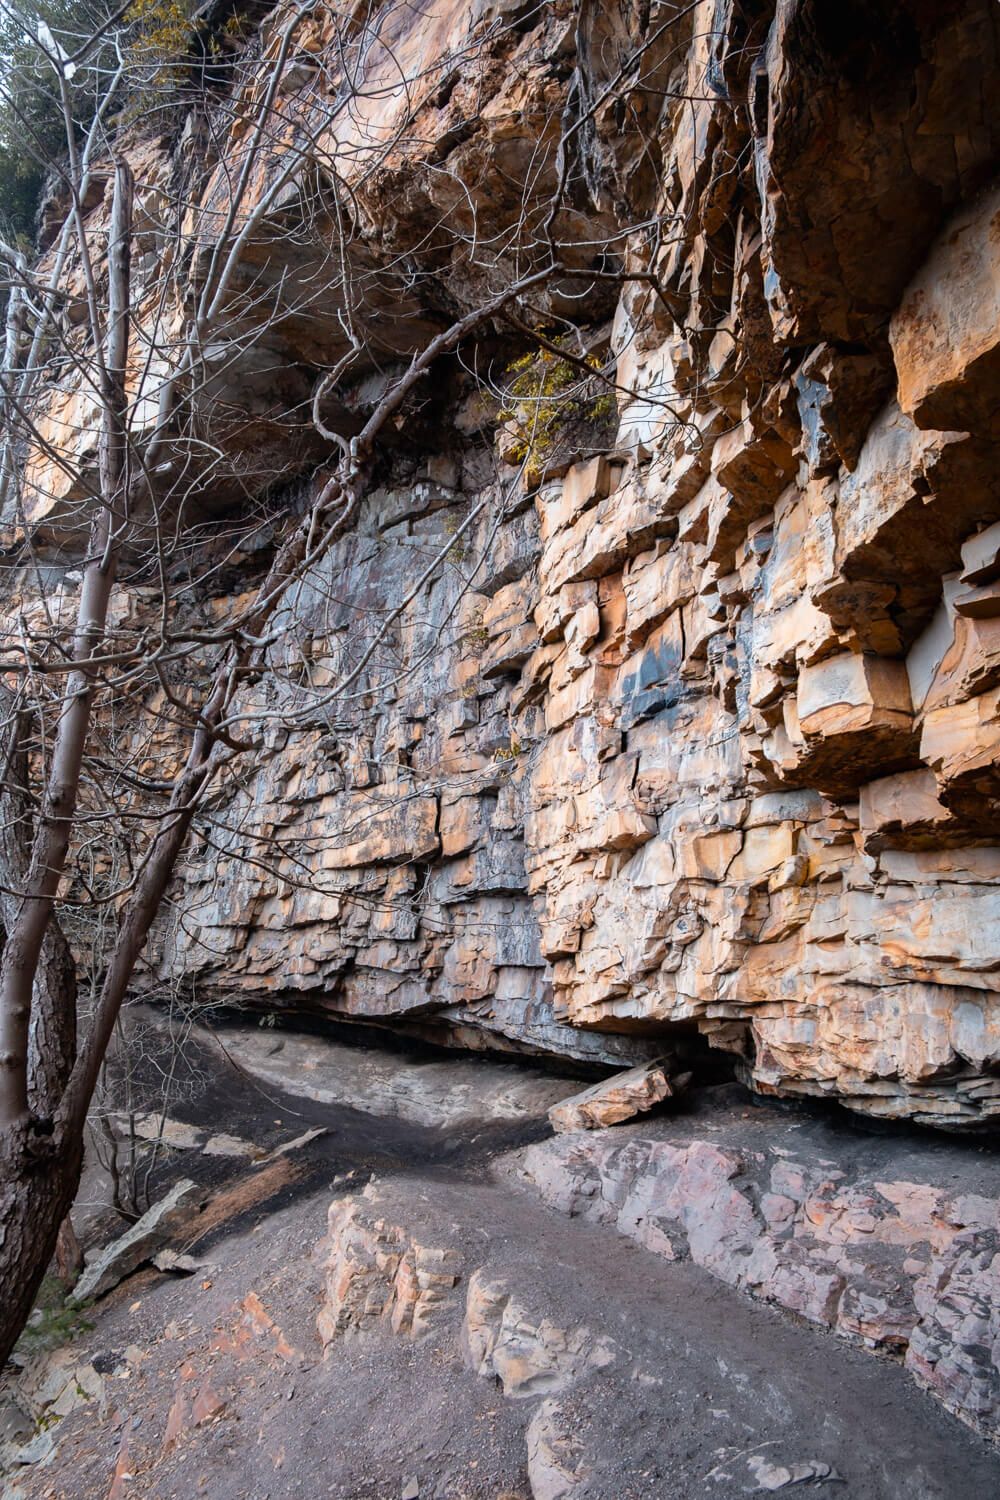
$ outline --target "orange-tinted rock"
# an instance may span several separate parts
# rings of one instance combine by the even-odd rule
[[[654,1061],[601,1081],[590,1088],[555,1105],[547,1112],[550,1123],[557,1133],[605,1128],[645,1112],[677,1092],[677,1084],[662,1061]]]
[[[891,338],[899,382],[899,404],[922,428],[955,429],[1000,437],[1000,193],[995,188],[956,215],[906,291],[891,324]]]
[[[381,1217],[379,1191],[371,1185],[360,1196],[335,1200],[329,1211],[329,1234],[324,1300],[317,1321],[321,1341],[326,1347],[335,1337],[356,1336],[383,1324],[395,1333],[417,1338],[454,1302],[448,1294],[460,1279],[462,1260],[457,1250],[419,1244],[404,1228]]]
[[[1000,441],[996,426],[1000,9],[984,2],[835,8],[776,0],[750,9],[704,1],[647,54],[646,7],[594,6],[585,69],[597,96],[628,54],[645,57],[624,117],[611,100],[597,109],[563,237],[577,270],[608,233],[636,283],[554,286],[546,315],[580,321],[583,346],[617,361],[607,428],[533,459],[527,487],[477,368],[495,385],[531,342],[499,326],[429,381],[427,408],[387,436],[356,526],[302,590],[276,679],[290,714],[245,779],[220,791],[218,834],[190,848],[150,964],[156,984],[188,979],[208,998],[320,1010],[459,1045],[552,1052],[620,1068],[649,1062],[679,1028],[733,1054],[751,1087],[949,1127],[982,1125],[1000,1114],[993,1059],[1000,998],[999,875],[989,851],[1000,842]],[[283,96],[288,114],[343,160],[356,211],[351,250],[373,291],[365,322],[378,363],[359,372],[351,421],[387,388],[394,362],[540,252],[517,232],[557,181],[555,122],[572,109],[573,27],[518,8],[516,25],[490,26],[499,9],[437,0],[421,12],[375,7],[394,44],[366,50],[359,112],[334,113],[309,88]],[[208,505],[222,515],[258,462],[290,483],[269,485],[277,525],[330,454],[298,424],[314,381],[344,352],[343,308],[326,279],[333,221],[296,236],[291,199],[246,248],[239,284],[299,285],[304,301],[258,344],[235,290],[212,393],[229,412]],[[209,171],[166,279],[153,254],[136,317],[145,328],[162,285],[178,289],[163,326],[175,329],[203,276],[211,216],[248,138],[245,111]],[[40,447],[28,456],[29,508],[46,565],[77,491]],[[69,372],[37,415],[43,437],[73,437],[84,470],[93,465],[95,417],[84,386]],[[153,247],[179,161],[160,139],[135,147],[143,239]],[[332,11],[304,22],[297,68],[338,67]],[[344,698],[309,708],[371,644],[365,677]],[[32,577],[12,582],[8,613],[43,618]],[[136,629],[150,600],[121,591],[115,628]],[[252,549],[226,559],[242,597],[261,561]],[[71,571],[48,603],[68,615],[77,597]],[[271,710],[267,684],[246,685],[243,706]],[[500,248],[487,270],[464,253],[471,242]],[[205,599],[206,618],[227,619],[234,598]],[[629,225],[671,224],[658,246]],[[107,206],[95,201],[88,222],[101,243]],[[262,22],[265,58],[285,12]],[[268,65],[247,60],[246,87],[259,86]],[[136,434],[153,417],[137,388]],[[377,623],[408,599],[383,641]],[[252,836],[267,856],[244,858]]]

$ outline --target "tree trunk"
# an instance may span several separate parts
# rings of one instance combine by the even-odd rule
[[[128,350],[131,231],[133,180],[128,165],[117,163],[107,256],[108,298],[103,358],[99,360],[103,411],[99,451],[101,498],[92,523],[89,557],[83,575],[72,654],[75,667],[65,682],[25,877],[16,881],[0,964],[0,1363],[6,1360],[23,1327],[55,1251],[61,1225],[72,1204],[80,1179],[87,1094],[78,1100],[82,1108],[68,1130],[55,1111],[63,1105],[75,1036],[75,1017],[55,1013],[67,1009],[71,954],[49,936],[59,887],[67,864],[98,676],[92,659],[104,633],[127,505],[128,474],[126,368]],[[54,1000],[54,1008],[33,1013],[34,998]]]
[[[62,1223],[72,1205],[79,1183],[82,1158],[81,1142],[68,1139],[62,1147],[50,1136],[39,1136],[30,1125],[17,1124],[0,1132],[0,1366],[8,1358],[25,1324],[54,1253]]]
[[[123,517],[127,517],[128,451],[126,373],[128,346],[132,199],[134,190],[131,169],[122,161],[116,167],[108,252],[108,299],[105,348],[101,366],[102,422],[99,449],[101,498],[92,523],[89,558],[83,574],[72,653],[76,668],[68,675],[62,697],[29,862],[14,921],[9,925],[0,965],[0,1126],[5,1132],[30,1122],[29,1061],[33,993],[43,947],[69,852],[98,676],[92,657],[103,638],[122,537]],[[81,252],[86,240],[81,230]]]
[[[29,1107],[35,1116],[51,1120],[71,1074],[76,1055],[77,1033],[77,977],[75,960],[55,912],[45,932],[35,977],[29,1032],[28,1081]],[[7,747],[3,759],[4,774],[0,788],[0,922],[5,938],[17,922],[20,905],[19,891],[25,888],[34,833],[29,778],[29,741],[32,713],[19,705],[10,689],[0,686],[0,706],[8,721]]]
[[[82,1247],[76,1234],[71,1215],[67,1213],[59,1228],[55,1254],[56,1274],[67,1290],[71,1289],[84,1266],[84,1257]]]

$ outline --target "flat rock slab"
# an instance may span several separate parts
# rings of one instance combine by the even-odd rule
[[[89,1316],[93,1326],[67,1355],[73,1369],[114,1357],[106,1394],[49,1427],[55,1452],[16,1478],[22,1500],[88,1500],[109,1495],[116,1471],[136,1476],[121,1495],[299,1500],[307,1491],[331,1500],[397,1500],[416,1483],[421,1500],[664,1500],[740,1500],[741,1496],[819,1494],[858,1500],[940,1500],[1000,1494],[1000,1457],[923,1394],[898,1361],[880,1359],[746,1296],[721,1278],[708,1246],[741,1259],[742,1193],[752,1214],[765,1173],[773,1196],[760,1211],[773,1226],[787,1212],[786,1268],[820,1250],[869,1263],[919,1254],[915,1236],[951,1237],[950,1216],[984,1212],[972,1198],[1000,1194],[1000,1167],[991,1153],[925,1137],[901,1139],[831,1128],[770,1105],[751,1107],[741,1090],[727,1086],[688,1095],[683,1113],[546,1141],[554,1157],[575,1147],[612,1149],[640,1243],[671,1235],[677,1258],[640,1249],[623,1217],[579,1211],[579,1183],[569,1182],[562,1214],[516,1184],[523,1151],[492,1176],[493,1143],[478,1158],[428,1155],[424,1131],[389,1119],[334,1112],[324,1169],[271,1207],[264,1222],[235,1224],[211,1244],[212,1276],[151,1278],[133,1297],[106,1298]],[[247,1106],[260,1111],[258,1132],[237,1105],[228,1069],[218,1077],[217,1120],[264,1144],[288,1102],[246,1086]],[[888,1198],[877,1215],[857,1199],[858,1181],[912,1186],[892,1213]],[[644,1199],[637,1174],[649,1165],[644,1141],[676,1148],[660,1160]],[[864,1249],[865,1212],[891,1232]],[[685,1202],[708,1204],[703,1240]],[[806,1242],[806,1186],[810,1213],[830,1221]],[[739,1155],[745,1176],[722,1175]],[[719,1226],[729,1224],[737,1240],[720,1242]],[[333,1167],[341,1197],[330,1210]],[[370,1179],[374,1152],[387,1165]],[[469,1137],[494,1136],[476,1124]]]
[[[677,1091],[676,1083],[672,1084],[666,1059],[658,1059],[604,1079],[586,1090],[560,1102],[548,1110],[548,1118],[556,1133],[602,1128],[617,1124],[647,1111]]]
[[[513,1063],[491,1063],[458,1055],[441,1060],[344,1044],[328,1037],[268,1031],[255,1026],[235,1026],[220,1033],[227,1053],[249,1074],[294,1096],[329,1105],[343,1105],[374,1115],[432,1127],[451,1127],[498,1121],[542,1119],[554,1104],[577,1091],[578,1082],[549,1076],[535,1069]]]
[[[175,1230],[186,1221],[205,1198],[205,1189],[188,1178],[180,1178],[165,1197],[152,1206],[125,1234],[104,1248],[85,1268],[74,1289],[74,1301],[85,1302],[104,1295],[165,1246]]]

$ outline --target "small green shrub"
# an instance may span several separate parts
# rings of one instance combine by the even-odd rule
[[[52,1274],[45,1276],[39,1291],[34,1310],[19,1341],[22,1348],[31,1353],[57,1348],[79,1336],[92,1330],[94,1325],[84,1316],[91,1304],[87,1302],[79,1302],[69,1295],[58,1278]]]
[[[490,642],[490,634],[484,623],[484,617],[481,609],[477,609],[472,616],[470,623],[463,633],[462,639],[464,643],[478,649],[484,648]]]
[[[543,347],[512,362],[505,371],[506,399],[499,416],[513,436],[505,455],[509,461],[536,469],[544,467],[562,441],[582,426],[603,426],[611,422],[617,413],[614,393],[598,378],[601,362],[595,353],[585,357],[585,366],[595,374],[590,378],[579,365]]]

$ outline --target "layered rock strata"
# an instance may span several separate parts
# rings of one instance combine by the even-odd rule
[[[1000,486],[996,480],[998,197],[989,186],[999,126],[985,99],[997,69],[996,14],[983,4],[960,5],[948,20],[917,7],[882,7],[908,46],[871,62],[875,18],[845,20],[845,37],[825,33],[816,8],[783,3],[748,36],[730,7],[701,6],[670,80],[692,102],[661,104],[656,208],[684,228],[655,264],[667,301],[632,288],[620,298],[612,335],[622,410],[612,446],[504,504],[498,495],[448,573],[428,585],[401,624],[399,685],[356,717],[353,750],[329,763],[323,729],[291,734],[233,811],[235,823],[263,814],[283,843],[324,869],[324,893],[283,890],[279,879],[214,861],[190,866],[185,900],[214,959],[189,940],[168,954],[226,992],[253,988],[479,1045],[506,1044],[603,1060],[648,1056],[664,1032],[692,1027],[742,1059],[746,1078],[764,1092],[834,1095],[870,1113],[970,1125],[1000,1109],[998,755],[1000,665]],[[405,597],[431,545],[485,496],[476,453],[458,433],[405,484],[371,496],[361,533],[331,565],[350,601]],[[306,631],[303,655],[357,650],[357,620],[347,604]],[[545,68],[548,16],[520,45]],[[526,114],[525,94],[495,101],[512,125]],[[482,194],[489,176],[463,174],[468,190]]]
[[[465,218],[500,246],[523,206],[523,184],[553,174],[560,121],[590,97],[592,192],[574,222],[578,249],[619,234],[618,261],[646,278],[578,292],[572,313],[616,382],[613,432],[514,468],[494,404],[470,378],[480,351],[444,371],[365,501],[358,525],[295,597],[295,626],[256,702],[275,713],[260,764],[227,792],[212,839],[192,849],[159,943],[158,980],[190,977],[204,996],[362,1019],[465,1046],[535,1051],[619,1066],[643,1062],[691,1034],[732,1055],[758,1091],[835,1098],[869,1114],[972,1127],[1000,1114],[1000,369],[996,286],[1000,283],[1000,13],[991,0],[826,7],[816,0],[704,1],[696,5],[435,4],[392,12],[392,57],[413,87],[387,82],[386,50],[372,49],[364,118],[329,123],[318,80],[332,35],[319,12],[298,57],[303,110],[350,149],[358,263],[395,270]],[[344,347],[336,306],[301,307],[276,323],[248,365],[235,303],[224,393],[236,434],[217,436],[236,464],[249,440],[294,509],[320,456],[314,439],[282,423]],[[370,313],[384,371],[483,290],[462,256],[435,250],[435,303],[419,277]],[[181,156],[204,149],[196,133],[141,148],[147,212]],[[317,285],[322,224],[253,274]],[[39,477],[38,544],[58,535],[59,477]],[[352,693],[315,708],[317,691],[373,648]],[[533,344],[506,331],[492,368],[493,385]],[[602,90],[641,54],[633,92],[601,109]],[[396,147],[366,173],[365,142],[406,123]],[[230,556],[228,572],[253,572],[273,530]],[[216,168],[206,158],[202,207],[210,209],[225,172],[226,142]],[[157,236],[151,228],[144,273],[158,296]],[[349,396],[358,411],[379,387],[375,372]],[[231,609],[233,593],[205,599],[209,614]],[[264,23],[264,56],[281,16]]]
[[[997,1195],[950,1193],[936,1182],[881,1178],[845,1163],[846,1170],[806,1147],[733,1148],[682,1130],[665,1139],[641,1125],[603,1135],[564,1135],[528,1148],[514,1170],[521,1181],[562,1212],[612,1226],[644,1248],[671,1261],[690,1259],[727,1283],[848,1338],[900,1357],[915,1380],[965,1423],[993,1441],[1000,1438],[1000,1204]]]
[[[977,1174],[967,1161],[916,1145],[902,1161],[889,1144],[864,1151],[855,1139],[800,1116],[749,1118],[731,1085],[691,1120],[632,1123],[612,1131],[561,1134],[504,1157],[492,1190],[514,1187],[572,1219],[612,1228],[661,1261],[692,1264],[739,1291],[902,1365],[913,1380],[963,1423],[994,1443],[1000,1439],[1000,1196],[994,1163]],[[599,1328],[573,1323],[545,1303],[530,1275],[510,1264],[480,1264],[480,1240],[461,1249],[460,1225],[425,1192],[412,1202],[398,1183],[372,1181],[361,1193],[339,1198],[330,1206],[319,1333],[328,1353],[336,1340],[390,1332],[408,1340],[432,1340],[461,1322],[459,1338],[466,1368],[495,1382],[511,1400],[545,1397],[534,1419],[543,1426],[553,1403],[588,1382],[596,1394],[630,1363],[623,1344],[627,1320],[601,1320],[607,1308],[593,1309]],[[661,1267],[664,1296],[677,1273]]]
[[[448,1295],[460,1279],[461,1259],[453,1249],[425,1245],[379,1213],[378,1191],[369,1188],[359,1197],[337,1199],[330,1207],[324,1303],[317,1323],[322,1344],[328,1345],[335,1337],[360,1333],[383,1322],[396,1334],[420,1337],[453,1301]]]

